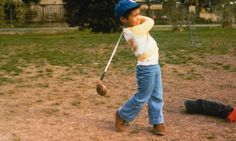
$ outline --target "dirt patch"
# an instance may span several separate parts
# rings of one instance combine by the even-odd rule
[[[147,106],[145,106],[138,117],[130,125],[127,132],[121,133],[115,132],[114,125],[114,112],[120,106],[136,91],[135,72],[127,74],[110,70],[104,82],[109,89],[108,96],[102,97],[96,94],[95,83],[99,76],[99,72],[90,72],[86,74],[80,74],[76,68],[70,68],[46,65],[44,67],[30,66],[19,76],[15,77],[15,83],[0,86],[0,141],[95,141],[100,141],[117,140],[128,141],[132,140],[139,141],[153,141],[164,140],[168,141],[197,140],[233,141],[236,137],[236,123],[230,124],[221,119],[199,115],[190,115],[186,114],[183,104],[184,100],[201,98],[220,102],[236,106],[236,73],[219,70],[205,69],[199,66],[185,66],[165,65],[162,69],[163,75],[164,97],[165,104],[164,109],[164,113],[168,134],[163,137],[155,136],[150,131],[152,126],[148,124]],[[193,72],[201,77],[192,77],[190,74],[191,80],[185,77]]]

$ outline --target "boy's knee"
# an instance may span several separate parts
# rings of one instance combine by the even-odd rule
[[[143,106],[144,104],[148,102],[148,98],[141,97],[137,96],[134,96],[134,99],[135,105],[139,105]]]

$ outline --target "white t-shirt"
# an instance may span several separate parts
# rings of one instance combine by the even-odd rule
[[[124,36],[127,41],[132,40],[134,45],[136,46],[136,50],[134,52],[135,56],[138,57],[142,55],[155,49],[156,52],[151,53],[150,52],[148,56],[147,54],[144,60],[142,60],[138,59],[137,65],[153,65],[158,64],[158,57],[159,59],[158,51],[158,47],[156,42],[153,38],[149,33],[150,29],[153,27],[154,23],[154,22],[151,18],[145,17],[145,22],[136,26],[123,29],[124,33]]]

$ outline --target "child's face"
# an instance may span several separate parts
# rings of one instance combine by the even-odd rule
[[[121,17],[120,19],[123,25],[124,24],[126,26],[131,27],[135,26],[139,24],[140,24],[140,9],[138,8],[136,9],[134,9],[131,13],[128,18]]]

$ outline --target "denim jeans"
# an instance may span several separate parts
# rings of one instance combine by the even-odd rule
[[[164,123],[163,112],[162,107],[163,109],[163,91],[161,75],[161,70],[159,64],[155,65],[145,66],[138,65],[136,68],[136,74],[137,82],[138,86],[137,91],[125,104],[118,109],[118,113],[122,119],[128,122],[134,120],[141,110],[146,103],[148,104],[148,109],[149,123],[153,125],[156,124]]]

